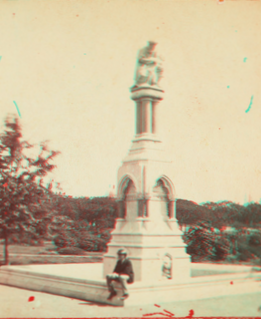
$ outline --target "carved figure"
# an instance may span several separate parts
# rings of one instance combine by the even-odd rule
[[[137,68],[135,78],[135,83],[134,87],[145,86],[149,85],[150,86],[158,86],[159,81],[162,76],[163,69],[162,68],[162,60],[163,60],[160,56],[159,57],[155,51],[155,47],[157,43],[150,41],[149,41],[147,46],[143,48],[139,51],[137,62]]]
[[[171,257],[167,254],[166,254],[163,259],[162,274],[162,276],[166,278],[167,279],[171,279],[172,277],[171,270],[172,266],[172,262]]]

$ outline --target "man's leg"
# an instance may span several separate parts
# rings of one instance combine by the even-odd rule
[[[113,274],[109,274],[106,276],[107,284],[107,285],[109,292],[114,292],[115,290],[113,285],[112,283],[114,279],[115,281],[115,275]]]
[[[107,282],[107,286],[110,293],[109,297],[106,299],[111,300],[115,295],[116,297],[117,293],[114,288],[113,281],[118,280],[119,276],[118,274],[108,274],[106,277]]]
[[[119,275],[119,278],[118,279],[122,286],[123,293],[123,297],[127,297],[129,295],[127,285],[127,281],[129,278],[129,276],[127,275]]]

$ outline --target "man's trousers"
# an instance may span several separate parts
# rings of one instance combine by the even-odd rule
[[[123,292],[123,294],[128,294],[127,283],[128,278],[129,280],[129,276],[124,274],[120,274],[114,273],[112,274],[108,274],[106,277],[108,289],[110,292],[114,292],[115,290],[113,282],[118,282],[121,284]]]

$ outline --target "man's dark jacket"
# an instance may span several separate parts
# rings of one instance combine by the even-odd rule
[[[129,283],[133,283],[134,281],[134,274],[131,261],[127,258],[123,260],[124,261],[118,260],[118,261],[113,272],[120,274],[125,274],[129,276],[129,279],[126,281]]]

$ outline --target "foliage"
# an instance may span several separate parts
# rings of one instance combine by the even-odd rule
[[[210,259],[214,261],[218,261],[225,260],[229,254],[230,250],[230,243],[228,239],[224,236],[221,234],[215,236],[215,240],[213,243],[212,256],[211,254]]]
[[[63,231],[59,232],[54,238],[53,241],[56,246],[60,248],[72,247],[76,247],[77,245],[77,240],[75,238],[71,237],[69,232]]]
[[[187,245],[187,253],[191,255],[193,261],[197,261],[214,260],[216,261],[225,259],[229,252],[229,241],[218,234],[214,233],[210,223],[206,222],[200,222],[197,226],[192,226],[189,230],[183,237],[184,240]]]
[[[82,249],[86,251],[104,251],[106,248],[106,241],[103,239],[98,237],[83,229],[81,229],[77,231],[77,228],[69,230],[60,232],[56,236],[55,235],[53,240],[54,244],[59,248],[57,249],[64,248],[73,248],[73,247]]]
[[[82,249],[75,247],[67,247],[65,248],[61,248],[57,250],[59,254],[64,255],[87,255],[86,251],[85,251]]]
[[[178,199],[176,203],[176,217],[178,220],[180,225],[195,225],[199,222],[201,221],[208,220],[208,216],[209,210],[206,208],[201,206],[196,203],[191,201]]]
[[[254,247],[260,247],[261,249],[261,234],[259,233],[255,233],[257,234],[251,234],[248,239],[248,242],[249,246]]]
[[[8,253],[7,249],[8,237],[15,241],[26,238],[30,242],[36,242],[39,235],[43,237],[46,235],[45,220],[50,219],[50,214],[48,210],[50,202],[51,184],[46,188],[43,184],[43,179],[55,166],[51,162],[58,152],[49,150],[45,141],[40,144],[38,155],[32,157],[27,154],[29,150],[33,151],[33,146],[27,142],[22,140],[21,127],[17,117],[7,117],[5,121],[5,130],[0,136],[0,221],[1,237],[5,237],[5,251],[6,263],[8,263]]]
[[[59,213],[59,215],[55,215],[49,225],[49,233],[57,247],[76,247],[81,248],[87,251],[102,251],[106,250],[106,245],[111,237],[110,233],[114,226],[115,220],[117,216],[117,207],[115,199],[108,197],[86,198],[74,198],[67,196],[56,195],[56,204],[55,208]]]
[[[224,201],[216,203],[211,202],[204,203],[200,205],[194,202],[186,200],[178,199],[176,205],[176,216],[180,225],[180,226],[187,225],[192,226],[196,226],[200,222],[208,221],[213,228],[221,229],[221,230],[227,227],[234,227],[239,230],[246,228],[261,228],[261,204],[257,203],[249,203],[245,205],[241,205],[228,201]]]
[[[89,230],[92,233],[96,235],[103,234],[104,230],[114,228],[115,219],[117,218],[117,204],[114,198],[106,197],[99,197],[91,198],[85,197],[75,198],[68,196],[56,195],[55,209],[57,210],[59,216],[65,216],[74,221],[79,225],[85,225],[84,228]]]

